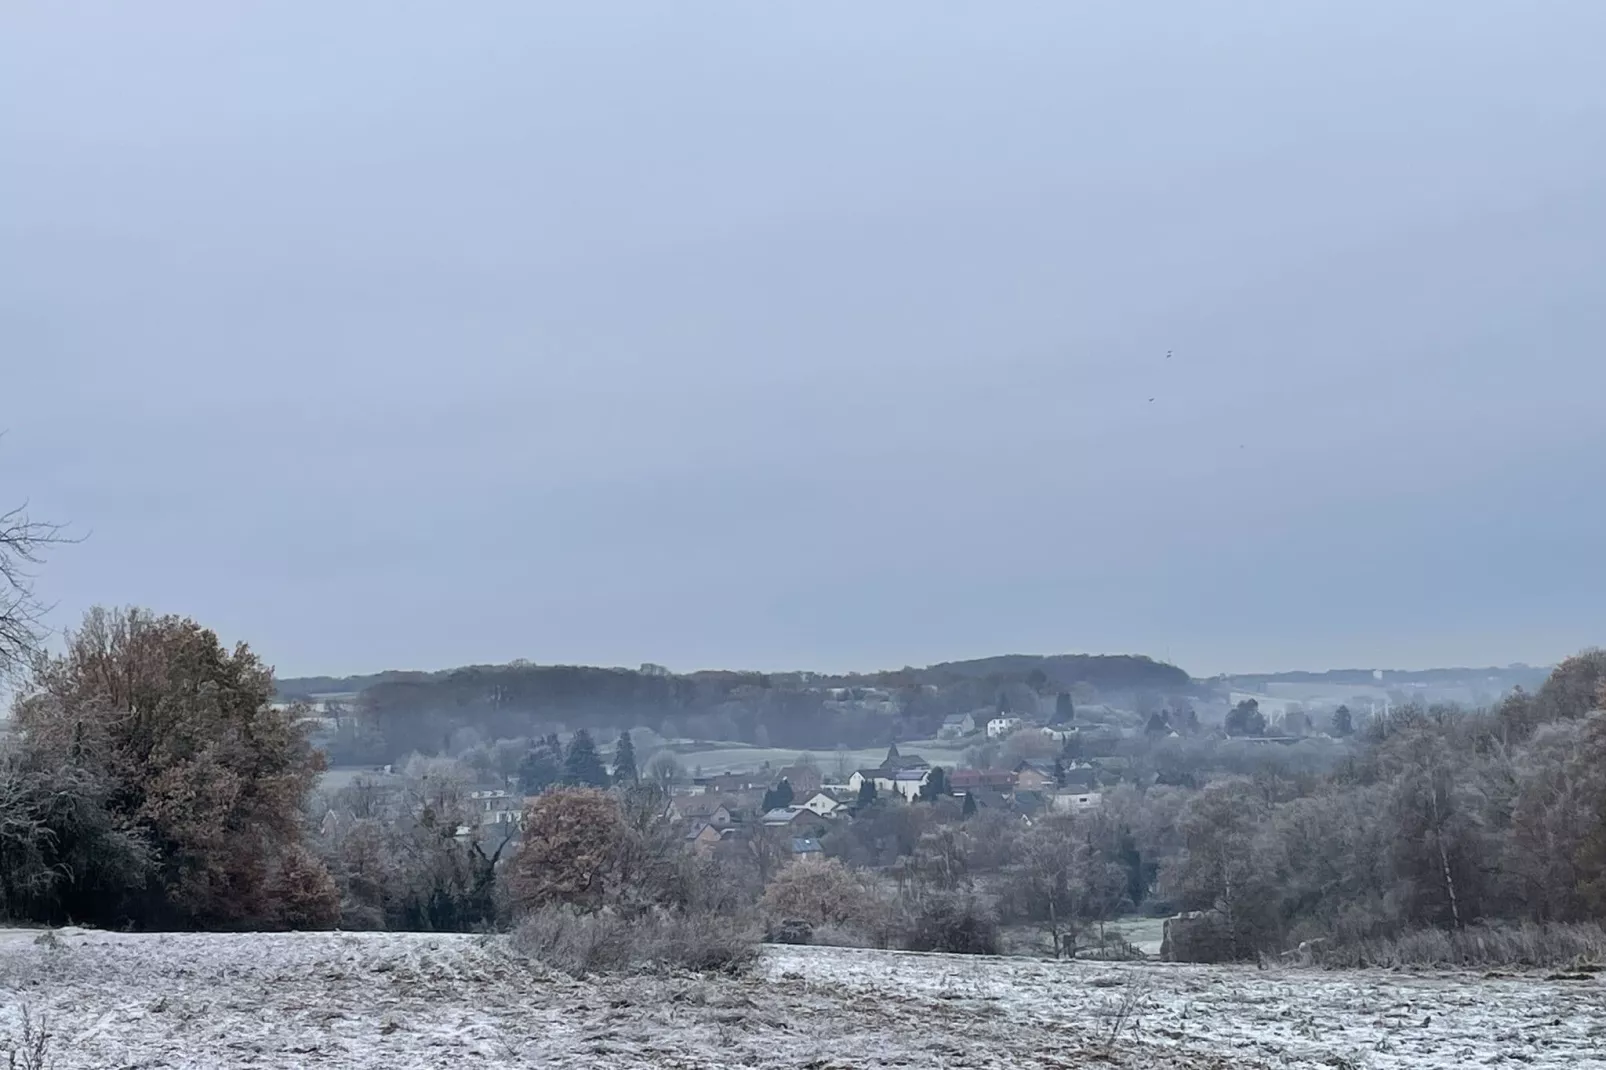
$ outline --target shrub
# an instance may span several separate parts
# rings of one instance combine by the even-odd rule
[[[672,914],[650,919],[637,927],[643,935],[648,967],[659,970],[688,970],[699,973],[742,974],[757,962],[759,951],[753,927],[737,919],[707,915]]]
[[[961,954],[998,954],[1000,945],[998,922],[993,910],[972,895],[960,893],[931,895],[919,903],[906,921],[901,935],[903,948],[913,951],[931,951]]]
[[[782,870],[764,891],[763,906],[766,914],[777,921],[798,920],[814,925],[830,924],[874,928],[883,913],[881,904],[867,880],[835,858],[823,862],[791,864]]]
[[[1295,962],[1329,968],[1408,967],[1518,967],[1606,966],[1606,929],[1595,923],[1539,925],[1527,923],[1518,925],[1480,924],[1457,930],[1424,929],[1407,932],[1396,937],[1361,940],[1338,943],[1308,942],[1287,956]]]
[[[758,950],[755,932],[740,919],[702,915],[665,914],[626,919],[611,913],[584,914],[555,905],[536,911],[523,921],[514,934],[514,947],[534,960],[578,978],[595,973],[637,973],[690,971],[700,973],[740,974],[757,961]]]
[[[4,1044],[3,1053],[7,1056],[6,1066],[11,1070],[50,1070],[55,1064],[52,1048],[55,1037],[44,1017],[35,1018],[30,1007],[26,1003],[21,1007],[20,1031]]]
[[[1081,958],[1111,961],[1134,961],[1146,958],[1145,954],[1120,933],[1109,931],[1083,945],[1077,949],[1077,957]]]
[[[1232,935],[1220,913],[1215,911],[1195,911],[1165,919],[1161,956],[1164,961],[1175,962],[1212,963],[1238,961],[1243,957],[1235,951]]]
[[[782,944],[805,945],[812,942],[814,927],[810,922],[802,919],[788,919],[770,923],[765,936],[769,942]]]
[[[293,930],[326,930],[334,928],[342,916],[340,892],[324,863],[303,846],[294,844],[286,852],[269,890],[278,923],[283,928]]]
[[[514,945],[519,951],[538,962],[578,978],[596,972],[620,972],[631,966],[632,956],[627,923],[612,914],[580,914],[562,907],[547,907],[531,913],[514,932]]]

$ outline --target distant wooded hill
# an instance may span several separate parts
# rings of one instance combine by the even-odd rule
[[[1539,667],[1512,665],[1503,667],[1471,668],[1435,668],[1420,670],[1381,670],[1381,677],[1375,676],[1372,669],[1337,669],[1321,671],[1295,671],[1265,674],[1233,674],[1226,678],[1233,686],[1256,687],[1268,684],[1320,684],[1340,686],[1439,686],[1458,685],[1480,680],[1499,685],[1503,691],[1519,686],[1531,691],[1542,686],[1553,670],[1552,666]]]
[[[1006,655],[940,663],[918,669],[910,667],[873,673],[836,674],[804,672],[770,673],[721,670],[707,670],[671,676],[690,680],[716,678],[750,680],[768,686],[798,684],[805,680],[817,686],[904,686],[913,683],[940,685],[962,679],[996,679],[1000,682],[1025,681],[1040,673],[1042,680],[1066,689],[1081,683],[1098,689],[1176,691],[1188,689],[1192,680],[1181,668],[1140,655],[1063,655]],[[285,700],[337,694],[357,694],[377,685],[439,683],[464,674],[512,673],[531,677],[571,677],[575,674],[644,675],[638,670],[514,663],[505,665],[477,665],[437,671],[389,670],[367,675],[284,678],[278,681],[278,693]]]
[[[1052,709],[1060,691],[1109,698],[1140,693],[1162,698],[1193,693],[1194,683],[1182,669],[1137,655],[1013,655],[874,673],[847,675],[713,671],[673,674],[661,670],[513,664],[467,667],[430,673],[393,671],[366,676],[283,679],[277,689],[284,700],[334,694],[356,695],[330,751],[335,760],[386,761],[412,751],[435,753],[459,749],[466,731],[485,739],[525,737],[557,726],[605,731],[647,726],[667,737],[742,741],[767,746],[806,749],[878,745],[895,740],[932,738],[946,715],[994,707],[1027,714]]]

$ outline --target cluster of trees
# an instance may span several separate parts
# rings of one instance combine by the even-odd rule
[[[1179,909],[1203,912],[1215,927],[1215,955],[1240,958],[1315,937],[1347,942],[1394,937],[1413,928],[1457,929],[1488,921],[1571,922],[1606,917],[1606,719],[1589,713],[1606,704],[1606,652],[1593,651],[1563,662],[1535,695],[1517,691],[1495,709],[1477,712],[1407,706],[1368,723],[1340,766],[1327,775],[1283,777],[1272,772],[1216,779],[1188,798],[1178,813],[1179,849],[1161,874],[1161,892]]]
[[[558,733],[549,733],[536,741],[518,765],[517,778],[521,793],[534,796],[556,785],[607,788],[610,784],[633,785],[640,781],[632,737],[628,730],[620,732],[615,749],[613,770],[610,774],[589,731],[580,728],[571,738],[567,746],[562,745]]]
[[[188,620],[127,611],[93,610],[58,655],[34,655],[18,684],[11,738],[0,752],[0,914],[43,921],[166,927],[296,927],[331,923],[338,917],[339,899],[329,873],[303,842],[303,802],[323,768],[322,756],[309,745],[296,710],[275,706],[271,673],[245,645],[227,649],[213,633]]]
[[[766,903],[833,930],[854,929],[864,942],[887,939],[888,918],[931,896],[976,899],[999,924],[1038,927],[1054,953],[1121,953],[1121,943],[1104,932],[1104,923],[1128,911],[1196,914],[1203,937],[1187,953],[1215,959],[1245,959],[1320,938],[1346,945],[1391,939],[1422,928],[1456,930],[1487,923],[1599,921],[1606,913],[1606,717],[1592,712],[1606,705],[1606,653],[1595,651],[1567,660],[1534,695],[1518,690],[1493,710],[1403,707],[1357,726],[1341,713],[1334,721],[1350,739],[1284,747],[1208,739],[1130,739],[1130,774],[1092,812],[1023,817],[1006,809],[981,810],[938,797],[931,806],[901,806],[866,797],[855,820],[835,826],[822,842],[841,869],[791,872]],[[877,900],[843,886],[842,872],[894,880],[897,897]]]
[[[840,678],[731,672],[673,675],[664,672],[523,664],[470,667],[443,673],[390,673],[366,682],[352,708],[331,711],[337,723],[328,751],[335,763],[391,763],[410,753],[456,753],[463,731],[489,738],[514,738],[547,731],[553,725],[586,730],[600,738],[626,727],[651,726],[667,737],[738,741],[804,750],[877,745],[892,739],[931,738],[947,714],[990,708],[1005,710],[1054,709],[1050,716],[1066,722],[1074,716],[1073,697],[1138,691],[1181,694],[1193,688],[1184,671],[1140,657],[1064,656],[1003,658]],[[364,684],[361,679],[287,683],[288,694],[323,686]],[[890,703],[865,700],[869,692],[892,695]]]

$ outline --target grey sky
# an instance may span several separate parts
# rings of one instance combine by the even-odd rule
[[[94,601],[182,611],[256,646],[287,675],[511,659],[704,666],[870,668],[1010,651],[1142,651],[1194,671],[1550,660],[1606,638],[1606,81],[1598,72],[1606,9],[1600,2],[1122,3],[268,4],[11,5],[0,31],[0,490],[93,535],[55,558],[41,580],[63,626]]]

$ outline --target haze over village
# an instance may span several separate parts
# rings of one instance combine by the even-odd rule
[[[1606,302],[1606,5],[1598,1],[1035,3],[583,4],[146,0],[138,5],[0,4],[0,1066],[7,1070],[590,1068],[613,1070],[1434,1070],[1606,1068]]]

